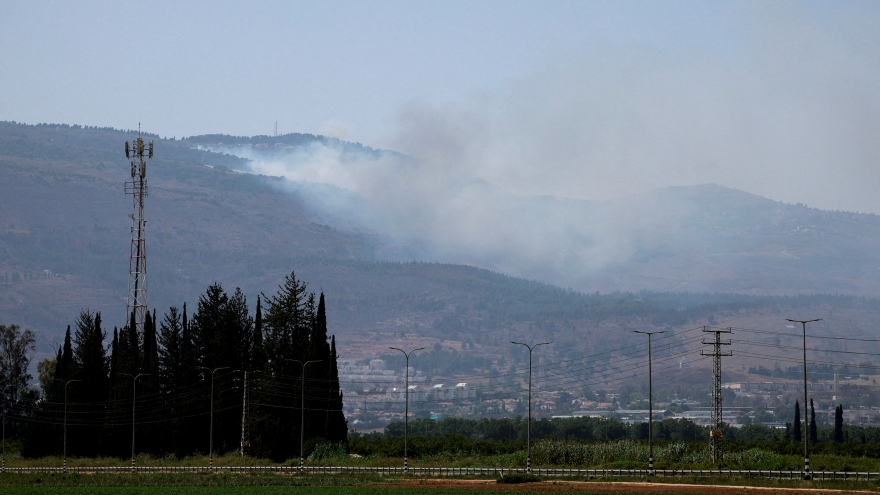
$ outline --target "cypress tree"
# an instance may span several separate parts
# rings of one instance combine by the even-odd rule
[[[800,410],[799,403],[800,402],[796,401],[793,428],[793,441],[798,442],[802,441],[801,415]]]
[[[331,392],[331,398],[328,408],[327,437],[331,442],[340,443],[347,443],[348,434],[347,423],[343,411],[343,395],[340,388],[339,379],[335,335],[331,337],[331,361],[329,381]]]
[[[117,327],[114,327],[113,334],[113,339],[111,344],[110,367],[109,379],[111,394],[117,383],[118,363],[118,348],[119,346],[118,331]]]
[[[135,315],[133,311],[129,316],[129,324],[123,327],[114,338],[116,352],[114,369],[112,371],[114,378],[111,384],[107,418],[107,423],[102,434],[101,449],[103,454],[124,458],[130,456],[132,395],[134,391],[133,380],[139,373],[142,364],[136,328]],[[142,397],[142,391],[143,377],[138,382],[138,398]],[[115,360],[111,355],[111,363]],[[147,327],[145,319],[145,333]]]
[[[816,421],[815,411],[813,399],[811,397],[810,402],[810,415],[809,434],[810,442],[814,444],[818,442],[817,428]]]
[[[73,365],[73,353],[70,326],[69,324],[66,331],[61,354],[56,370],[56,379],[63,381],[70,380],[74,372]],[[60,396],[63,401],[63,389]]]
[[[200,401],[189,408],[192,413],[201,409],[203,391],[195,387],[199,383],[198,368],[198,358],[195,350],[191,328],[187,314],[187,306],[184,302],[181,329],[180,358],[180,388],[188,390],[190,400]],[[195,435],[201,418],[187,417],[179,420],[180,428],[177,437],[177,448],[175,452],[179,458],[197,451],[206,451],[207,447],[201,439],[201,435]]]
[[[250,369],[256,371],[263,371],[266,365],[266,361],[263,340],[262,319],[261,298],[258,296],[251,341],[251,346]]]
[[[137,392],[137,401],[142,404],[155,403],[159,387],[157,331],[155,308],[152,313],[148,310],[146,313],[142,338],[142,362],[139,373],[145,374],[138,381],[136,388]],[[157,424],[153,422],[156,418],[142,415],[142,426],[137,429],[137,451],[154,454],[158,453],[161,447],[160,436],[160,431],[166,431],[168,428],[157,429]]]
[[[140,368],[146,373],[149,373],[152,367],[153,347],[154,336],[153,319],[150,311],[147,311],[145,317],[143,334],[142,339],[142,363]]]
[[[126,357],[126,372],[135,376],[140,373],[141,352],[137,330],[135,314],[133,310],[131,316],[129,325],[126,329],[126,335],[128,355]]]
[[[305,402],[306,413],[305,434],[306,439],[326,439],[327,414],[330,400],[330,391],[328,385],[329,366],[331,358],[325,318],[318,316],[321,310],[320,305],[316,308],[314,293],[310,293],[305,304],[305,316],[310,328],[308,342],[307,361],[316,361],[307,366],[300,386],[306,387]],[[320,318],[323,324],[318,324]]]
[[[835,410],[834,435],[833,433],[834,442],[838,443],[842,443],[844,438],[843,435],[843,410],[842,405],[838,405]]]

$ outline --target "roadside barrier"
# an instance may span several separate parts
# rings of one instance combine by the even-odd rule
[[[260,474],[264,473],[332,475],[339,474],[372,474],[392,476],[406,475],[416,477],[476,477],[493,478],[515,473],[523,474],[529,472],[524,468],[511,469],[503,468],[452,467],[375,467],[353,466],[306,466],[302,469],[298,466],[216,466],[212,469],[206,466],[118,466],[72,467],[5,467],[4,473],[61,473],[92,474],[105,473],[120,474],[143,473],[217,473]],[[730,470],[654,469],[653,477],[728,477],[735,478],[804,479],[804,472],[797,470]],[[542,477],[595,479],[606,478],[646,478],[653,475],[649,469],[586,469],[564,468],[533,468],[531,474]],[[810,477],[814,480],[880,481],[880,472],[810,471]]]

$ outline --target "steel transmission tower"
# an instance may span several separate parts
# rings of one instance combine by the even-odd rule
[[[138,335],[142,334],[144,322],[148,309],[146,267],[145,234],[146,221],[144,217],[145,198],[148,194],[145,157],[151,160],[153,156],[153,140],[146,144],[140,136],[130,146],[128,141],[125,142],[125,154],[131,161],[131,181],[125,181],[125,193],[133,197],[133,213],[129,215],[132,221],[131,234],[129,279],[126,315],[126,325],[130,322],[133,313]]]
[[[722,411],[721,368],[720,358],[723,356],[732,356],[732,351],[722,352],[721,345],[731,345],[730,341],[721,341],[721,333],[732,333],[732,329],[711,329],[704,327],[702,332],[715,333],[714,340],[708,341],[704,339],[701,343],[709,345],[713,345],[713,351],[708,353],[701,349],[701,355],[708,356],[713,356],[713,378],[712,401],[711,422],[712,428],[710,431],[710,451],[713,463],[719,462],[722,458],[723,453],[722,442],[722,424],[723,420]]]

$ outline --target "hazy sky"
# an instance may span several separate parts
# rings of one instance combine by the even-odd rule
[[[549,194],[588,199],[603,199],[663,186],[713,182],[789,202],[801,202],[824,208],[880,212],[880,4],[873,2],[459,2],[219,2],[43,2],[35,0],[0,4],[0,119],[30,123],[49,122],[134,128],[140,120],[146,130],[170,137],[208,133],[270,134],[277,120],[279,132],[321,133],[406,152],[444,169],[461,170],[513,194]]]

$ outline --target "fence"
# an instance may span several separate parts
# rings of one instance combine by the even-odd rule
[[[526,469],[480,468],[474,467],[397,467],[319,466],[307,466],[301,469],[297,466],[231,466],[210,468],[206,466],[145,466],[131,467],[119,466],[105,467],[6,467],[2,472],[11,473],[68,473],[86,474],[109,473],[121,474],[130,473],[197,473],[220,472],[251,474],[269,473],[282,474],[321,474],[325,475],[346,474],[404,475],[422,477],[497,477],[512,473],[527,473]],[[655,469],[653,475],[665,477],[728,477],[733,478],[804,479],[804,472],[799,470],[731,470]],[[634,478],[651,476],[651,471],[644,469],[602,469],[534,468],[532,474],[544,477],[575,478]],[[812,480],[880,481],[880,472],[811,471]]]

